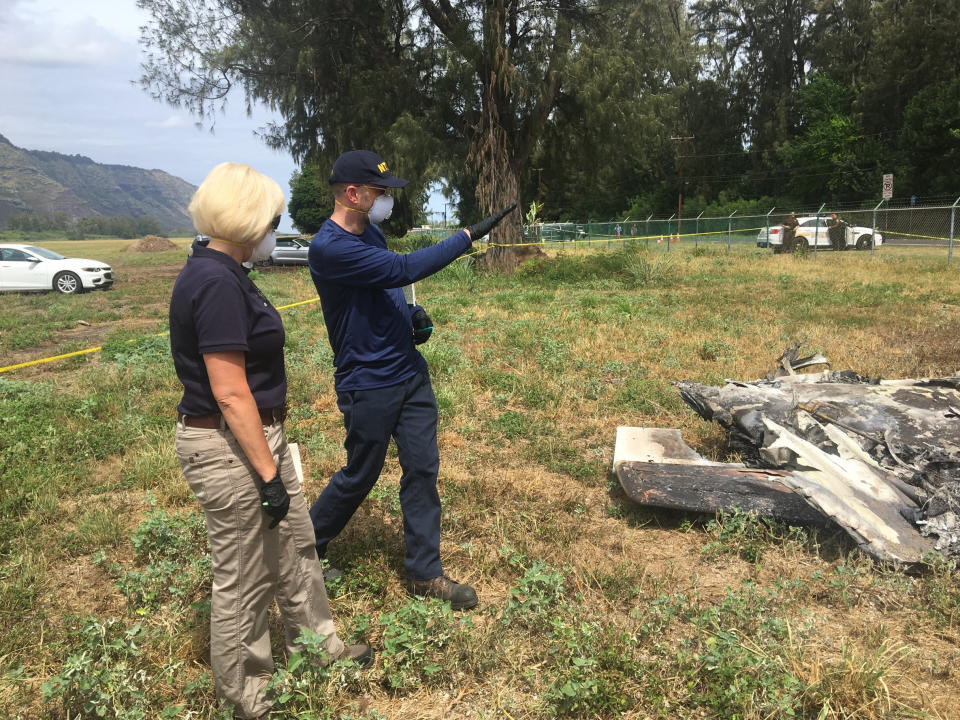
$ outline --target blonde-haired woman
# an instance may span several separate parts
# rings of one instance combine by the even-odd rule
[[[207,247],[197,245],[175,283],[170,303],[170,340],[175,369],[185,391],[177,410],[176,452],[185,477],[205,513],[212,556],[211,662],[217,696],[233,705],[236,718],[259,718],[271,709],[263,691],[274,669],[268,627],[268,614],[275,597],[283,619],[288,652],[293,652],[302,627],[326,635],[325,647],[332,658],[350,658],[366,666],[374,657],[369,645],[344,646],[335,631],[324,585],[322,567],[315,554],[313,529],[284,433],[286,382],[283,351],[285,335],[279,314],[247,275],[242,263],[266,259],[272,249],[285,198],[278,184],[245,164],[225,163],[214,168],[195,193],[189,207],[197,231],[211,238]]]

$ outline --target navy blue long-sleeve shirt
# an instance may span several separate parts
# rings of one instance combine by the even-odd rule
[[[401,288],[431,275],[452,262],[472,245],[469,237],[463,230],[434,245],[404,255],[387,250],[386,239],[379,227],[370,223],[361,235],[350,233],[329,218],[322,226],[311,243],[308,255],[310,271],[320,298],[329,340],[334,354],[335,386],[338,391],[362,390],[388,386],[404,382],[427,365],[413,343],[411,314]]]

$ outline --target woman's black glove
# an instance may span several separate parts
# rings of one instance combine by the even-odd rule
[[[409,306],[413,309],[412,317],[413,337],[415,344],[419,345],[427,341],[430,337],[434,328],[433,323],[423,308],[418,305]]]
[[[280,477],[279,470],[269,482],[260,482],[259,489],[263,511],[273,519],[269,527],[271,529],[275,528],[288,512],[290,500],[285,487]]]
[[[489,216],[468,228],[471,240],[475,242],[487,234],[508,214],[518,205],[514,202],[497,213]]]

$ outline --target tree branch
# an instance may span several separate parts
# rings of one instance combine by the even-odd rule
[[[558,7],[554,39],[547,68],[541,85],[543,90],[538,99],[536,106],[524,122],[522,133],[514,154],[514,167],[519,170],[525,166],[552,110],[560,84],[562,70],[568,54],[572,33],[572,25],[568,16],[569,0],[563,0]]]

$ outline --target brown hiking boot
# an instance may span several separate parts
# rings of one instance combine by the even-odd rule
[[[445,576],[441,576],[428,580],[407,580],[407,590],[409,594],[416,596],[437,598],[449,602],[453,610],[461,610],[473,608],[478,604],[478,598],[473,588],[469,585],[457,583]]]
[[[366,668],[373,664],[375,655],[372,647],[366,644],[346,645],[343,652],[336,660],[351,660],[357,663],[361,667]]]

